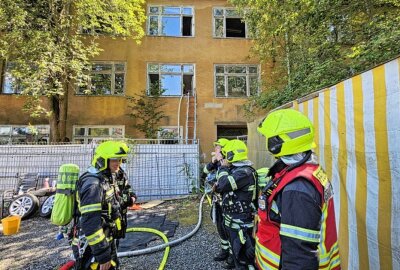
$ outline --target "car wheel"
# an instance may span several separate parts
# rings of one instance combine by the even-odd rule
[[[21,219],[25,219],[29,217],[35,213],[38,209],[39,205],[39,201],[37,197],[31,194],[27,193],[25,194],[17,196],[10,204],[9,207],[9,214],[12,215],[17,215],[21,216]]]
[[[51,216],[53,206],[54,202],[55,195],[51,195],[43,202],[39,210],[39,214],[41,217],[45,217],[47,218]]]

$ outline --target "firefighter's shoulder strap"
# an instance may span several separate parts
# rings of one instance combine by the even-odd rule
[[[252,200],[257,210],[258,206],[258,199],[257,201],[259,190],[258,186],[259,184],[259,179],[258,172],[251,166],[246,166],[244,167],[249,168],[252,174],[254,179],[254,183],[253,192]]]

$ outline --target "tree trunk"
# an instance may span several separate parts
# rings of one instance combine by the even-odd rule
[[[61,141],[65,142],[68,141],[66,134],[67,113],[68,109],[68,86],[69,86],[68,82],[65,77],[66,76],[63,76],[64,94],[65,95],[59,96],[59,120],[58,124],[59,128],[59,132]]]
[[[67,98],[63,96],[62,97],[58,96],[49,97],[50,109],[51,113],[49,117],[50,131],[50,142],[54,143],[55,142],[62,142],[66,140],[66,131],[67,109]]]
[[[53,110],[51,110],[50,113],[49,117],[50,133],[50,143],[57,142],[59,138],[59,131],[58,129],[57,118]],[[52,104],[52,97],[49,97],[49,104]]]
[[[67,112],[67,100],[68,100],[67,96],[63,95],[59,100],[59,120],[58,124],[60,137],[60,141],[64,142],[67,141],[66,134],[66,130]]]
[[[51,135],[50,138],[50,142],[63,142],[68,141],[66,135],[67,110],[68,108],[68,88],[69,84],[65,76],[62,76],[61,80],[63,81],[64,91],[63,95],[55,95],[48,98],[49,104],[49,109],[51,113],[49,117],[50,131]]]
[[[59,101],[57,97],[58,96],[52,96],[48,98],[49,103],[50,117],[49,115],[50,133],[50,142],[52,143],[61,141],[60,140],[59,120]]]

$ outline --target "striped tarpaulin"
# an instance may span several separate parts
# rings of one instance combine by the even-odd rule
[[[398,58],[333,86],[300,102],[293,102],[293,108],[302,112],[312,120],[315,126],[317,149],[315,149],[323,166],[332,180],[335,193],[334,197],[339,239],[339,244],[343,269],[400,269],[400,78],[400,58]]]

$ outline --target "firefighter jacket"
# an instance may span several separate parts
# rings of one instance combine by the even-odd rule
[[[245,224],[248,227],[252,227],[255,210],[254,199],[255,201],[255,186],[256,182],[255,175],[255,170],[251,167],[251,163],[239,162],[233,164],[230,168],[220,167],[217,173],[217,183],[215,189],[215,191],[221,194],[222,198],[222,209],[225,221],[225,225],[232,228],[239,229],[241,225]]]
[[[127,175],[124,170],[120,168],[115,177],[116,177],[116,181],[118,186],[118,192],[117,192],[120,198],[120,202],[122,210],[125,212],[127,208],[133,204],[132,198],[133,196],[136,200],[138,198],[137,197],[129,183]]]
[[[116,186],[113,182],[111,175],[106,169],[105,171],[94,173],[87,172],[80,177],[77,188],[78,212],[79,221],[77,226],[79,232],[84,234],[92,252],[97,262],[101,264],[111,260],[111,243],[113,240],[113,236],[120,228],[120,206],[116,192]],[[90,170],[95,168],[88,168]]]
[[[256,236],[256,263],[259,269],[324,269],[335,270],[340,269],[340,263],[332,193],[332,187],[326,175],[319,165],[306,163],[288,172],[284,168],[276,173],[272,181],[280,180],[270,196],[261,195],[258,212],[259,220]],[[260,203],[263,197],[267,202]]]

